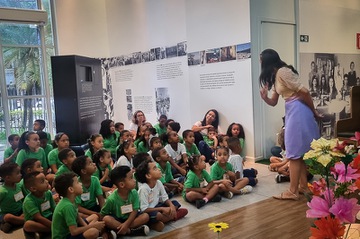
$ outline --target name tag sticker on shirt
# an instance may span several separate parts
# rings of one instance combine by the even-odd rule
[[[81,199],[82,201],[86,201],[90,200],[90,192],[85,193],[81,194]]]
[[[51,202],[47,201],[41,204],[41,211],[43,212],[49,209],[50,209],[50,203]]]
[[[22,192],[21,190],[20,192],[19,192],[16,194],[14,196],[15,201],[17,202],[23,199],[24,197],[23,193]]]
[[[154,201],[154,197],[153,192],[150,192],[148,196],[148,203],[150,203]]]
[[[121,206],[121,213],[124,214],[131,213],[133,210],[132,204],[127,204],[129,205],[125,205]]]

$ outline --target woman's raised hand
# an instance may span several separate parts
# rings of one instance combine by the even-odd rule
[[[265,100],[267,97],[268,99],[268,85],[264,85],[260,90],[260,94],[262,99]]]

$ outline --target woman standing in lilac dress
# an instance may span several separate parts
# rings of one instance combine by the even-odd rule
[[[290,188],[273,198],[279,199],[298,200],[299,194],[307,189],[306,167],[302,157],[310,149],[310,145],[313,139],[319,139],[319,129],[315,119],[321,117],[314,107],[313,102],[308,90],[301,83],[297,71],[291,66],[281,60],[277,52],[271,49],[266,49],[261,54],[261,73],[259,78],[261,88],[260,93],[262,98],[268,105],[273,106],[277,105],[280,94],[285,101],[285,125],[286,131],[285,136],[286,158],[290,160]],[[273,89],[272,95],[268,98],[268,90]]]

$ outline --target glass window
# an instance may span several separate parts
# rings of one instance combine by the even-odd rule
[[[21,24],[5,23],[1,23],[0,26],[0,39],[2,44],[5,45],[35,45],[39,46],[40,44],[40,35],[39,30],[37,25],[33,24]]]
[[[37,0],[0,0],[0,7],[12,8],[25,9],[38,9],[38,7]]]

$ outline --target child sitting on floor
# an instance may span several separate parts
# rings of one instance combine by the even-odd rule
[[[45,236],[51,234],[51,230],[52,216],[56,205],[50,190],[50,186],[43,173],[39,172],[33,172],[28,174],[24,178],[24,183],[26,187],[31,193],[26,196],[23,204],[23,208],[25,220],[24,228],[23,228],[26,238],[35,238],[35,233],[45,234],[40,236]]]
[[[140,206],[138,193],[135,189],[135,182],[132,171],[129,167],[125,166],[116,167],[111,173],[110,176],[112,182],[117,188],[107,199],[105,204],[100,212],[107,228],[111,230],[111,233],[115,239],[119,235],[146,236],[150,229],[145,225],[149,220],[149,215],[146,213],[139,213]]]
[[[173,175],[180,174],[184,176],[186,175],[186,168],[188,157],[186,151],[185,146],[179,142],[179,138],[178,134],[174,131],[170,131],[165,134],[162,135],[164,141],[168,143],[165,147],[165,149],[171,158],[170,163],[172,167],[172,171]]]
[[[12,162],[8,162],[0,165],[0,176],[4,181],[4,185],[0,186],[0,228],[3,232],[8,233],[12,230],[14,226],[20,226],[24,224],[24,216],[22,208],[22,205],[24,197],[19,183],[21,179],[20,167],[16,163]]]
[[[188,164],[190,169],[187,174],[186,180],[184,185],[184,189],[182,195],[185,201],[191,202],[195,202],[196,207],[200,208],[210,201],[217,202],[221,201],[221,196],[217,194],[219,190],[218,184],[214,184],[213,180],[205,169],[206,167],[205,159],[198,156],[194,156],[189,159]],[[204,184],[207,182],[207,185]]]
[[[33,158],[29,158],[24,161],[21,167],[21,170],[22,178],[19,184],[21,187],[25,198],[29,193],[30,195],[30,190],[25,186],[24,179],[27,174],[35,172],[43,173],[43,167],[41,166],[41,162],[37,159]]]
[[[235,137],[230,137],[228,140],[228,146],[229,148],[232,152],[229,158],[229,162],[233,167],[233,169],[235,173],[235,178],[238,179],[245,177],[249,179],[249,183],[247,183],[251,186],[255,186],[256,185],[258,181],[256,177],[257,175],[257,170],[253,168],[249,169],[244,169],[243,167],[244,163],[243,159],[240,154],[241,150],[239,139]]]
[[[113,184],[110,179],[110,174],[112,170],[111,166],[112,160],[110,151],[109,151],[105,149],[99,149],[93,156],[93,161],[95,164],[97,168],[96,172],[92,175],[95,176],[99,179],[102,189],[104,193],[108,192],[112,190]]]
[[[58,155],[59,160],[64,164],[62,165],[61,165],[55,175],[55,177],[67,172],[72,172],[72,164],[73,162],[76,158],[75,152],[69,148],[64,148],[66,149],[61,150]]]
[[[153,151],[151,156],[155,159],[157,167],[159,168],[162,174],[162,176],[160,180],[164,185],[166,191],[167,191],[169,198],[170,198],[175,194],[181,193],[183,189],[183,185],[182,182],[184,181],[184,177],[180,177],[175,179],[174,178],[171,171],[171,164],[169,163],[170,157],[165,149],[162,147],[163,148],[158,148]]]
[[[4,162],[8,162],[8,161],[12,162],[16,162],[16,158],[19,150],[18,148],[19,140],[20,138],[18,134],[12,134],[8,137],[8,141],[10,145],[10,147],[6,148],[4,152]]]
[[[201,155],[200,152],[197,147],[195,143],[194,144],[195,140],[194,132],[191,130],[184,130],[183,133],[184,145],[189,158],[195,156],[199,156],[202,158],[200,159],[205,159],[205,156]]]
[[[219,185],[219,190],[223,195],[229,199],[233,197],[233,194],[243,194],[248,193],[252,191],[252,187],[248,185],[249,179],[245,177],[244,178],[236,179],[235,172],[234,174],[232,165],[228,162],[229,156],[229,148],[221,147],[216,150],[216,162],[211,166],[211,170],[210,174],[215,183]]]
[[[182,206],[175,200],[170,201],[163,185],[159,180],[161,177],[161,171],[157,168],[156,163],[148,160],[141,163],[136,169],[136,175],[137,179],[141,184],[138,191],[139,195],[140,203],[140,208],[141,212],[149,213],[150,219],[150,228],[151,228],[157,231],[162,231],[164,227],[164,223],[171,221],[177,220],[188,214],[188,210],[184,208],[179,208]]]
[[[76,158],[73,163],[72,166],[73,171],[79,176],[78,180],[82,185],[82,189],[83,193],[75,199],[77,204],[79,212],[85,215],[85,217],[95,214],[101,219],[100,214],[99,215],[101,209],[104,204],[104,199],[102,190],[101,185],[99,180],[96,176],[92,176],[96,170],[96,166],[89,157],[84,155]]]
[[[83,192],[81,183],[79,182],[76,174],[72,172],[62,174],[56,177],[54,181],[55,188],[59,195],[63,197],[59,203],[56,207],[53,214],[52,231],[52,238],[55,239],[81,238],[90,239],[95,239],[99,236],[99,232],[105,227],[105,222],[99,221],[97,215],[93,215],[94,219],[88,224],[79,216],[77,207],[75,203],[76,197],[81,195]]]
[[[151,158],[152,162],[153,161],[155,160],[152,158],[152,152],[154,149],[163,147],[162,142],[160,138],[156,136],[155,136],[151,138],[149,144],[150,150],[147,152]]]

